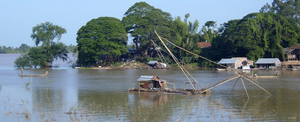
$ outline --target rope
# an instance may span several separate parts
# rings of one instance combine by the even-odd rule
[[[161,61],[166,63],[168,67],[168,64],[166,60],[160,51],[161,50],[156,49],[158,46],[159,48],[159,46],[155,44],[153,40],[151,40],[158,55]],[[162,59],[163,57],[163,61]],[[162,57],[162,58],[161,59],[161,57]]]
[[[165,44],[161,38],[157,33],[158,32],[154,31],[156,35],[157,35],[159,39],[170,54],[173,59],[182,71],[186,77],[188,79],[194,90],[196,90],[196,89],[190,80],[187,75],[188,72],[185,72],[184,68],[180,65],[177,59]],[[203,88],[201,85],[200,86]]]
[[[217,63],[211,60],[204,57],[191,52],[187,50],[176,45],[170,41],[162,37],[161,38],[167,41],[174,46],[187,52],[199,57],[204,59],[210,62],[218,65],[223,67],[228,68],[228,67]]]

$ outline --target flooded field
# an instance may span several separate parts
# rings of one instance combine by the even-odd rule
[[[157,75],[161,78],[175,84],[177,88],[185,88],[187,80],[180,70],[164,69],[160,70],[154,69],[100,70],[86,69],[74,69],[59,61],[54,62],[58,67],[50,69],[24,69],[24,74],[44,74],[47,70],[49,73],[48,77],[21,77],[17,75],[21,70],[12,66],[15,59],[20,54],[0,54],[0,115],[1,121],[35,121],[39,122],[44,121],[179,121],[282,121],[299,121],[300,117],[300,84],[300,71],[282,71],[280,70],[258,71],[253,72],[258,75],[273,75],[277,72],[280,73],[279,77],[274,79],[257,79],[259,85],[271,93],[271,96],[256,86],[249,82],[244,80],[250,99],[248,99],[243,86],[240,80],[233,89],[236,80],[231,81],[216,87],[211,90],[211,94],[189,96],[177,94],[137,93],[128,92],[128,89],[138,86],[136,80],[142,75]],[[231,71],[199,70],[189,70],[192,76],[196,78],[201,85],[206,86],[237,74],[239,72]],[[250,71],[245,73],[250,75]]]

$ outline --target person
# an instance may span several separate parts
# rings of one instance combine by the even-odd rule
[[[251,71],[251,75],[253,78],[253,71]]]
[[[21,70],[21,74],[23,74],[23,67]]]
[[[277,76],[280,74],[277,72],[276,75]]]

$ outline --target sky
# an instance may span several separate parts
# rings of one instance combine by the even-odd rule
[[[0,5],[0,46],[18,47],[23,43],[24,43],[30,46],[36,46],[30,36],[32,33],[32,27],[45,22],[50,22],[54,25],[60,26],[66,29],[67,33],[62,35],[62,37],[60,41],[67,45],[77,45],[76,40],[77,34],[76,36],[77,31],[89,21],[99,17],[114,17],[122,20],[124,13],[137,2],[145,2],[154,7],[162,10],[162,11],[170,13],[173,18],[180,16],[183,22],[185,14],[190,13],[189,21],[193,22],[198,19],[200,28],[198,30],[208,21],[216,21],[218,25],[228,22],[229,20],[240,19],[250,13],[259,12],[262,6],[267,3],[271,4],[273,0],[146,0],[142,1],[134,0],[1,0]]]

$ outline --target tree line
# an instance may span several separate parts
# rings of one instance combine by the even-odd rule
[[[21,46],[15,48],[13,47],[7,46],[9,47],[4,46],[0,46],[0,54],[4,54],[15,53],[27,53],[31,47],[26,44],[22,43],[24,44],[21,44]],[[71,45],[67,46],[66,45],[66,49],[68,53],[72,53],[76,47],[76,45],[69,44]]]
[[[266,58],[276,57],[285,60],[283,48],[289,47],[295,44],[299,43],[299,19],[300,1],[288,0],[274,0],[271,5],[265,4],[258,13],[251,13],[240,19],[230,20],[217,26],[216,21],[207,21],[200,30],[198,19],[193,22],[188,20],[191,14],[186,14],[183,20],[179,17],[172,18],[171,14],[163,11],[150,5],[145,2],[137,2],[126,11],[122,20],[110,17],[100,17],[90,21],[78,31],[77,44],[78,42],[79,59],[78,63],[85,65],[92,63],[94,64],[99,63],[100,60],[108,63],[112,63],[120,59],[113,56],[120,56],[128,51],[124,48],[127,38],[126,34],[130,34],[134,42],[129,46],[137,49],[142,55],[137,59],[143,62],[158,58],[152,42],[153,41],[161,47],[163,47],[154,33],[155,29],[161,36],[170,40],[175,44],[190,51],[216,61],[220,60],[221,58],[240,57],[242,56],[255,61],[259,58],[265,57]],[[214,66],[206,61],[196,57],[169,44],[167,44],[177,58],[179,58],[186,63],[197,63],[198,66]],[[196,42],[208,42],[212,44],[212,49],[203,49],[198,46]],[[111,58],[104,60],[100,59],[99,55],[104,55]],[[171,64],[172,60],[167,55],[168,58]],[[113,45],[121,47],[109,47]],[[107,21],[112,19],[115,21]],[[100,65],[104,65],[102,61]]]
[[[236,57],[245,57],[255,61],[259,58],[264,57],[266,58],[277,57],[283,60],[285,59],[283,49],[299,43],[299,36],[300,32],[299,23],[300,1],[296,0],[274,0],[271,5],[269,4],[264,5],[258,13],[250,13],[242,18],[226,22],[218,25],[215,21],[207,21],[200,29],[199,20],[189,21],[190,14],[188,12],[183,19],[177,17],[173,18],[170,13],[161,10],[150,5],[145,2],[137,2],[126,11],[122,20],[112,17],[101,17],[93,19],[88,22],[78,30],[76,39],[77,45],[75,52],[78,52],[78,59],[77,64],[83,66],[87,66],[92,64],[104,66],[113,64],[120,61],[128,52],[127,47],[135,48],[140,55],[136,60],[143,62],[156,59],[159,59],[152,41],[162,47],[163,47],[154,32],[155,31],[161,36],[169,40],[173,43],[192,52],[208,58],[212,60],[217,61],[223,58]],[[34,27],[35,31],[31,36],[37,46],[40,41],[44,43],[39,48],[35,46],[35,53],[28,53],[29,57],[34,57],[33,55],[44,54],[45,58],[44,62],[50,62],[56,57],[64,58],[65,45],[58,41],[65,32],[62,28],[48,28],[48,30],[60,29],[52,32],[59,32],[58,35],[45,36],[45,34],[39,32],[40,27]],[[166,42],[165,43],[175,56],[185,63],[193,63],[199,66],[214,66],[214,65],[177,48]],[[212,49],[200,48],[197,44],[197,42],[208,42],[212,44]],[[174,63],[169,55],[165,53],[168,63]],[[128,35],[130,35],[133,42],[127,46]],[[61,55],[56,55],[60,52],[51,52],[54,50],[60,51]],[[56,38],[57,42],[52,41]],[[41,27],[45,26],[42,23]]]
[[[31,47],[26,44],[21,44],[21,46],[20,47],[16,47],[16,48],[8,46],[9,47],[4,46],[0,46],[0,54],[3,53],[3,54],[8,53],[26,53],[30,48]]]

